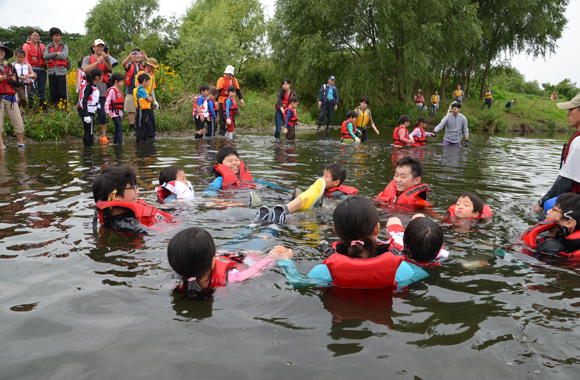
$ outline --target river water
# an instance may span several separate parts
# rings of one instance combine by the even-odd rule
[[[519,244],[519,236],[539,218],[530,209],[556,178],[561,145],[569,135],[499,136],[472,134],[470,148],[443,147],[431,141],[423,148],[395,149],[392,145],[392,129],[381,129],[381,136],[370,136],[370,144],[342,146],[336,130],[331,136],[299,133],[297,143],[275,143],[270,135],[236,135],[234,144],[255,177],[286,188],[306,187],[322,174],[325,164],[338,161],[348,168],[347,184],[356,186],[362,196],[375,197],[393,177],[395,161],[406,154],[420,158],[425,166],[424,181],[433,185],[431,216],[442,223],[450,258],[439,267],[427,268],[428,278],[391,294],[371,292],[340,296],[332,291],[314,288],[296,289],[287,284],[280,268],[275,266],[260,277],[216,291],[212,299],[194,302],[171,290],[166,248],[175,231],[145,238],[129,238],[93,228],[92,182],[106,165],[135,165],[143,200],[154,203],[159,170],[174,163],[183,167],[199,196],[211,179],[211,164],[216,151],[226,144],[225,140],[162,139],[151,145],[137,146],[130,140],[121,148],[110,146],[85,150],[80,142],[29,144],[25,150],[10,148],[0,154],[0,379],[233,379],[382,379],[399,378],[430,379],[578,379],[580,356],[580,271],[578,262],[532,255]],[[323,260],[317,244],[320,239],[333,239],[331,216],[337,202],[326,201],[322,209],[293,215],[269,245],[282,244],[293,248],[298,269],[305,273]],[[175,208],[183,223],[175,228],[203,226],[222,246],[250,221],[255,211],[249,208],[213,209],[203,202]],[[461,192],[475,190],[494,211],[493,219],[456,225],[445,218],[445,211]],[[265,203],[272,206],[287,200],[284,192],[264,187],[259,193]],[[383,226],[389,216],[401,216],[405,225],[411,214],[377,204]],[[247,193],[224,196],[245,199]]]

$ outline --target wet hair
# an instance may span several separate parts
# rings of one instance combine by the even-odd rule
[[[349,110],[346,115],[347,119],[349,119],[353,117],[358,117],[358,116],[357,112],[353,110]]]
[[[62,35],[62,31],[58,28],[54,27],[50,29],[49,32],[50,37],[54,37],[53,36],[58,34]]]
[[[454,102],[453,104],[452,102],[451,108],[456,108],[460,109],[461,107],[461,103],[459,102]]]
[[[199,91],[200,93],[204,91],[209,90],[210,88],[209,86],[204,84],[205,85],[201,85],[199,89]]]
[[[411,221],[405,230],[403,238],[403,243],[404,247],[403,254],[409,258],[418,262],[427,262],[435,260],[443,244],[444,238],[442,228],[430,219],[425,217],[420,217]]]
[[[218,152],[216,156],[216,161],[218,164],[222,164],[224,159],[228,156],[234,154],[232,155],[236,155],[239,159],[239,154],[235,148],[230,146],[226,146],[219,151]]]
[[[141,84],[150,79],[150,75],[146,73],[141,73],[137,78],[138,84]]]
[[[370,99],[368,97],[364,96],[362,97],[361,97],[359,102],[363,102],[367,104],[368,105],[370,105]]]
[[[479,196],[473,193],[469,192],[466,192],[462,194],[457,198],[458,200],[461,198],[468,197],[472,203],[473,205],[473,213],[478,212],[480,217],[482,215],[484,206],[483,202],[479,197]]]
[[[411,173],[414,179],[415,178],[419,176],[422,176],[423,172],[423,166],[421,162],[417,159],[409,156],[407,156],[398,160],[396,167],[400,167],[409,166],[411,169]]]
[[[118,72],[116,72],[112,74],[110,82],[113,84],[120,81],[124,81],[125,77],[124,75]]]
[[[128,185],[135,186],[137,181],[136,176],[136,172],[134,168],[126,166],[122,167],[117,167],[109,166],[104,169],[102,174],[92,184],[93,196],[95,202],[108,200],[109,194],[115,191],[118,196],[122,197],[127,186]]]
[[[415,124],[416,128],[417,127],[422,123],[428,124],[426,123],[428,123],[428,119],[426,117],[422,116],[423,117],[419,117]]]
[[[16,49],[14,52],[15,55],[21,54],[25,55],[27,53],[24,50],[19,48],[20,49]]]
[[[231,92],[236,92],[236,87],[232,85],[228,87],[227,91],[228,93]]]
[[[39,34],[40,37],[40,32],[36,29],[32,28],[34,29],[30,29],[28,32],[28,36],[30,37],[33,33],[35,33]]]
[[[376,240],[372,236],[379,221],[379,215],[375,207],[369,199],[358,196],[352,196],[338,204],[333,213],[334,228],[335,232],[347,249],[347,256],[354,258],[361,257],[361,253],[366,250],[369,254],[368,258],[378,256],[378,246]],[[355,240],[364,242],[362,244],[358,243],[351,245]]]
[[[211,89],[209,94],[212,95],[217,95],[215,96],[219,95],[219,91],[215,88],[214,88],[212,89]]]
[[[210,234],[202,228],[196,227],[191,227],[177,233],[170,241],[167,248],[167,254],[169,263],[172,268],[178,275],[182,277],[184,285],[187,287],[187,294],[191,297],[195,297],[202,290],[197,281],[189,281],[190,278],[201,279],[211,269],[211,265],[216,253],[215,244]]]
[[[332,178],[333,181],[338,180],[340,180],[339,186],[340,185],[345,181],[347,172],[344,166],[338,163],[332,163],[327,165],[326,164],[325,170],[326,170],[331,174]]]
[[[556,201],[554,205],[561,209],[562,214],[562,218],[571,219],[576,220],[577,224],[576,229],[580,229],[580,194],[570,193],[566,193],[559,196]]]
[[[92,84],[95,78],[96,79],[98,77],[102,78],[103,74],[103,72],[101,69],[97,68],[93,68],[92,70],[86,73],[85,74],[85,79],[87,82]]]
[[[299,99],[295,96],[293,97],[291,97],[288,102],[288,104],[294,103],[298,103],[299,101]]]
[[[170,182],[176,180],[178,171],[183,171],[183,169],[179,166],[175,165],[164,168],[160,173],[159,176],[159,185],[164,185],[162,184]]]
[[[402,115],[399,120],[398,124],[401,125],[405,124],[407,122],[411,123],[411,119],[410,116],[406,115]]]

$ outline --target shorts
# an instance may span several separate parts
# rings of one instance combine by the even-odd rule
[[[24,133],[24,126],[20,110],[17,103],[13,103],[4,99],[0,99],[0,135],[4,132],[3,126],[4,122],[5,113],[11,121],[14,129],[15,133]]]
[[[97,123],[100,124],[107,124],[107,118],[105,110],[105,107],[106,97],[99,97],[99,101],[100,107],[97,111]]]
[[[134,98],[132,94],[127,94],[125,95],[124,106],[124,112],[129,113],[134,113],[136,112],[136,108]]]
[[[194,118],[196,126],[196,130],[198,131],[204,129],[206,126],[205,122],[202,122],[200,118]]]

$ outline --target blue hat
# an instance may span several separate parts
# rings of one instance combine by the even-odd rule
[[[329,80],[335,80],[335,78],[332,74],[329,78]]]

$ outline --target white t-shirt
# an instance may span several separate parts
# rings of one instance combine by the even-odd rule
[[[563,177],[567,178],[580,183],[580,136],[573,140],[569,150],[567,158],[565,163],[559,171],[559,175]]]

